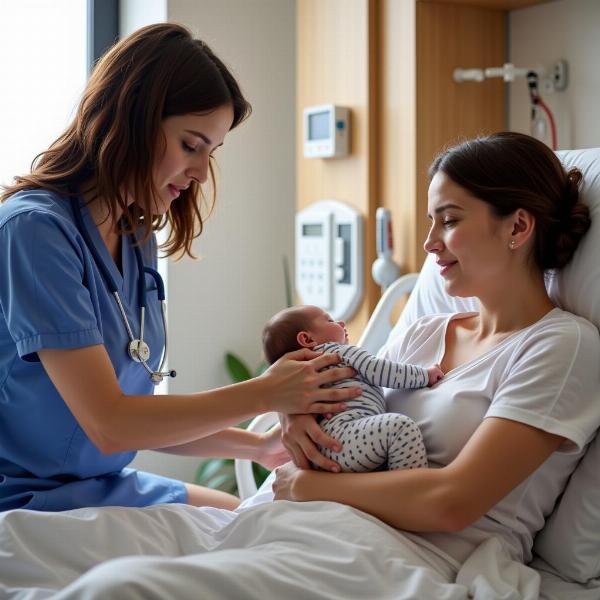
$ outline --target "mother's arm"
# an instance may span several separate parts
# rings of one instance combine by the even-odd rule
[[[298,469],[290,464],[279,469],[274,486],[276,500],[285,499],[298,501],[325,500],[347,504],[377,517],[395,528],[416,531],[457,531],[465,528],[481,517],[513,489],[530,475],[558,448],[564,438],[516,421],[489,416],[476,430],[454,461],[445,467],[437,469],[422,469],[336,474]]]

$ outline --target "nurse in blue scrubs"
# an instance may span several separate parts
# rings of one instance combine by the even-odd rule
[[[162,361],[165,338],[160,299],[162,283],[155,272],[157,251],[154,230],[168,224],[171,233],[165,249],[168,255],[187,253],[203,226],[199,204],[204,182],[213,178],[212,153],[251,111],[231,73],[203,42],[193,39],[185,28],[169,23],[145,27],[114,46],[96,65],[71,126],[34,162],[31,173],[20,177],[2,193],[0,208],[0,510],[19,508],[54,511],[90,506],[141,506],[172,502],[235,508],[237,497],[128,468],[137,450],[151,448],[184,455],[246,457],[272,468],[287,459],[278,431],[260,435],[232,427],[260,412],[275,411],[288,414],[337,412],[359,389],[329,389],[321,385],[351,375],[348,369],[322,370],[336,358],[307,351],[288,354],[259,378],[216,390],[186,395],[153,395],[154,384],[164,376]]]

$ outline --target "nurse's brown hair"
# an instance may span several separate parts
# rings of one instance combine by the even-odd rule
[[[122,210],[127,233],[144,226],[144,240],[154,231],[169,225],[169,237],[163,248],[167,255],[190,253],[193,240],[203,229],[202,201],[205,197],[199,185],[193,181],[187,190],[183,190],[166,215],[153,215],[154,198],[159,196],[153,182],[153,167],[162,146],[159,138],[161,121],[167,117],[194,113],[205,114],[224,105],[232,106],[234,115],[232,129],[244,120],[252,111],[231,72],[204,42],[193,38],[186,28],[173,24],[155,24],[143,28],[117,43],[100,59],[94,69],[72,122],[66,130],[49,148],[34,159],[30,174],[15,177],[15,184],[5,188],[0,201],[4,201],[18,191],[35,188],[43,188],[70,195],[82,185],[92,185],[96,195],[106,200],[111,217]],[[215,200],[215,179],[213,165],[209,165],[210,194],[208,215]],[[128,207],[124,189],[125,181],[136,202]]]

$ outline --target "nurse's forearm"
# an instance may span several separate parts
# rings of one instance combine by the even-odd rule
[[[197,394],[160,396],[148,395],[126,395],[122,393],[112,365],[104,347],[100,345],[72,350],[43,350],[38,353],[44,367],[56,388],[78,422],[97,447],[105,453],[182,445],[213,434],[246,420],[259,413],[269,410],[265,397],[273,397],[276,392],[265,378],[251,380],[235,385]]]
[[[112,411],[104,414],[103,433],[105,437],[102,450],[111,452],[140,449],[164,448],[191,444],[251,418],[259,413],[267,411],[267,407],[261,402],[261,383],[257,380],[250,380],[242,383],[196,394],[159,396],[122,396],[121,400],[114,403]],[[226,455],[233,456],[230,450]]]
[[[241,383],[196,394],[159,396],[149,395],[126,395],[122,391],[113,366],[103,345],[88,347],[67,350],[47,349],[38,352],[41,361],[52,382],[78,422],[96,446],[105,453],[182,445],[209,436],[261,413],[270,411],[290,413],[323,412],[337,412],[345,408],[343,401],[361,394],[361,387],[343,388],[322,387],[336,379],[350,374],[343,368],[333,370],[323,368],[339,359],[332,355],[319,355],[305,349],[288,355],[280,360],[262,376]]]
[[[194,456],[208,458],[235,458],[256,460],[260,446],[261,438],[260,434],[232,427],[209,436],[185,444],[161,448],[156,448],[156,450],[167,453],[188,456]]]

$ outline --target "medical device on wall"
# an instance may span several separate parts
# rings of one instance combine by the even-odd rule
[[[168,340],[164,283],[158,271],[144,265],[140,248],[134,235],[130,235],[135,254],[138,271],[138,291],[140,315],[140,330],[139,337],[135,337],[127,316],[115,281],[92,240],[84,222],[78,197],[71,197],[71,205],[77,227],[102,275],[108,289],[114,297],[120,313],[129,338],[127,353],[132,360],[141,364],[147,372],[154,386],[160,384],[164,377],[175,377],[177,372],[173,370],[163,371],[167,358]],[[147,364],[150,357],[150,349],[144,338],[144,332],[147,294],[145,277],[148,273],[155,281],[157,288],[157,298],[161,305],[161,312],[165,343],[159,369],[155,371]]]
[[[558,145],[554,115],[548,106],[542,99],[540,93],[540,87],[547,93],[566,90],[568,83],[568,63],[564,60],[557,60],[549,70],[543,67],[533,68],[517,68],[511,63],[506,63],[501,67],[466,69],[458,68],[454,70],[453,75],[454,81],[459,82],[473,81],[480,82],[487,78],[502,77],[505,83],[513,82],[517,77],[526,77],[530,99],[530,132],[532,136],[546,143],[548,128],[550,132],[550,140],[548,144],[552,150],[557,150]]]
[[[542,141],[546,141],[548,125],[550,129],[550,146],[552,150],[557,151],[557,135],[554,115],[550,109],[540,96],[539,87],[539,77],[536,72],[530,71],[527,75],[527,79],[531,105],[530,126],[530,132],[532,136]]]
[[[400,276],[400,267],[392,260],[393,250],[393,241],[391,221],[391,213],[389,209],[379,207],[376,211],[376,243],[377,257],[372,266],[372,276],[375,282],[382,287],[382,292]]]
[[[453,80],[458,83],[470,81],[481,82],[488,78],[502,77],[505,83],[510,83],[519,77],[527,77],[530,72],[535,72],[543,82],[543,87],[545,92],[563,91],[567,88],[568,82],[568,63],[564,60],[558,60],[548,69],[543,67],[527,68],[520,68],[511,63],[506,63],[500,67],[476,68],[465,69],[461,68],[456,68],[453,72]]]
[[[354,208],[344,203],[333,200],[323,200],[312,204],[297,214],[295,226],[296,258],[295,278],[297,291],[303,304],[311,304],[323,308],[336,320],[348,320],[356,310],[361,300],[363,292],[363,227],[361,214]]]
[[[305,108],[303,112],[304,116],[304,158],[322,158],[343,157],[349,155],[350,141],[350,123],[349,118],[350,108],[329,104]]]

